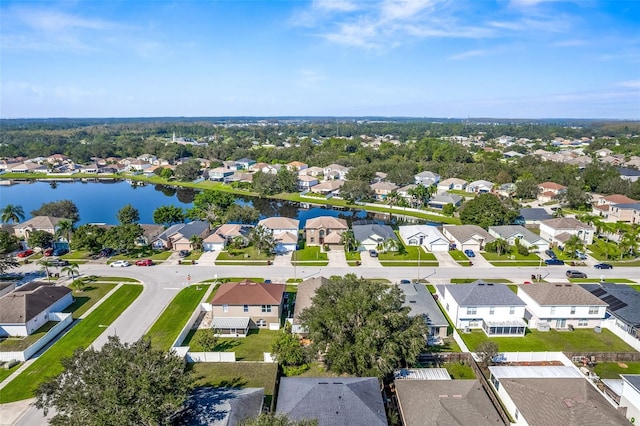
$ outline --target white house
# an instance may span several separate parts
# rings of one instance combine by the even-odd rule
[[[325,180],[334,179],[345,180],[348,172],[350,168],[348,167],[337,164],[331,164],[324,168],[323,173]]]
[[[259,221],[257,226],[262,226],[273,231],[273,236],[276,242],[276,253],[296,251],[297,247],[299,224],[299,220],[283,217],[271,217]]]
[[[429,171],[424,171],[415,175],[414,176],[414,183],[419,184],[424,186],[437,185],[440,180],[440,176],[436,173]]]
[[[400,236],[404,243],[410,246],[422,246],[427,250],[433,252],[448,252],[450,243],[435,226],[423,225],[408,225],[406,226],[401,226],[398,228]]]
[[[506,225],[502,226],[491,226],[488,230],[489,234],[496,238],[505,240],[510,245],[515,245],[517,239],[524,247],[535,252],[543,252],[549,248],[549,242],[539,236],[526,228],[518,225]]]
[[[319,181],[318,181],[317,177],[305,175],[299,175],[297,179],[297,181],[298,189],[302,191],[307,190],[316,185],[318,185]]]
[[[626,408],[626,418],[633,422],[638,422],[640,418],[640,374],[621,374],[620,376],[623,381],[622,392],[620,402],[620,406]]]
[[[478,180],[469,183],[466,188],[467,192],[480,194],[487,193],[491,192],[494,186],[494,183],[484,180]]]
[[[252,225],[238,224],[223,224],[210,233],[207,237],[203,239],[203,247],[204,251],[220,251],[225,249],[228,244],[237,238],[242,239],[243,242],[248,244],[248,236],[253,227]]]
[[[479,280],[469,284],[436,285],[436,292],[438,299],[457,329],[483,329],[488,336],[494,336],[508,337],[525,335],[526,325],[522,319],[525,315],[525,303],[504,284],[496,284]]]
[[[564,246],[564,244],[572,235],[577,235],[585,245],[589,245],[593,243],[594,233],[595,231],[593,227],[583,223],[574,218],[565,217],[546,220],[540,223],[540,236],[551,243],[553,245]]]
[[[440,194],[447,192],[451,190],[456,190],[463,191],[466,189],[468,182],[465,180],[457,178],[448,178],[438,183],[437,188],[437,193]]]
[[[585,289],[576,284],[563,284],[533,283],[518,286],[517,294],[526,304],[525,318],[528,320],[529,328],[553,329],[566,329],[570,327],[579,328],[592,328],[600,325],[606,314],[607,304]]]
[[[352,228],[353,232],[356,239],[359,243],[359,250],[361,251],[366,250],[379,249],[380,246],[384,246],[387,241],[392,240],[399,241],[393,230],[390,226],[382,224],[370,223],[359,224],[353,223]]]
[[[493,241],[495,238],[482,228],[476,225],[450,225],[446,226],[443,226],[443,235],[450,240],[453,245],[454,243],[457,249],[463,251],[469,249],[475,251],[483,251],[486,243]]]

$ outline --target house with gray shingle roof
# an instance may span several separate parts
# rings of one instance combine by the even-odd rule
[[[570,326],[576,328],[591,328],[601,325],[606,313],[607,303],[603,301],[585,289],[576,284],[565,284],[534,283],[518,286],[517,295],[527,304],[524,318],[528,320],[529,328],[543,328],[566,329]]]
[[[447,335],[447,330],[449,323],[438,306],[435,300],[423,284],[415,283],[410,284],[402,284],[398,286],[403,293],[405,298],[403,306],[410,308],[409,317],[422,316],[429,330],[429,338],[445,338]]]
[[[634,422],[636,419],[640,419],[640,374],[621,374],[620,376],[622,380],[622,389],[620,403],[620,407],[626,408],[626,418]]]
[[[264,388],[243,388],[207,387],[195,388],[190,394],[182,410],[171,418],[171,425],[176,426],[235,426],[242,422],[255,418],[262,412],[264,397]]]
[[[414,183],[417,185],[429,186],[438,184],[440,180],[440,176],[436,173],[429,171],[424,171],[414,175]]]
[[[520,218],[522,219],[522,223],[526,225],[539,225],[541,221],[551,219],[554,217],[543,208],[521,208],[520,211]]]
[[[615,325],[620,329],[637,339],[640,339],[640,292],[625,284],[605,283],[581,284],[580,286],[608,304],[607,313],[615,319]]]
[[[362,251],[377,249],[380,245],[384,245],[386,241],[391,240],[399,241],[395,233],[391,227],[387,225],[374,223],[358,224],[354,222],[352,225],[352,229],[355,237],[359,243],[359,250]]]
[[[463,251],[469,249],[475,251],[482,251],[487,243],[495,240],[495,238],[478,225],[447,225],[443,227],[442,233],[446,237],[455,245],[456,249]]]
[[[496,238],[505,240],[510,245],[515,245],[517,240],[525,247],[531,251],[536,252],[543,252],[549,248],[549,242],[545,240],[525,227],[517,225],[505,225],[501,226],[491,226],[488,230],[489,234]]]
[[[285,414],[292,420],[317,419],[319,426],[351,426],[356,425],[379,426],[388,426],[386,414],[378,379],[374,377],[299,378],[295,377],[285,377],[281,379],[278,393],[276,414]]]
[[[448,204],[452,204],[456,208],[460,206],[465,199],[457,194],[443,193],[435,196],[428,201],[428,206],[437,209],[441,209]]]
[[[525,315],[525,303],[512,291],[505,285],[479,280],[468,284],[459,284],[437,285],[436,292],[439,301],[451,319],[455,327],[459,329],[483,329],[488,336],[510,337],[515,336],[525,336],[526,325],[522,319]]]

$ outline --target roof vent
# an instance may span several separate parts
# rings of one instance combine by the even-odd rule
[[[478,283],[478,286],[482,286],[486,285],[482,282]]]
[[[492,286],[495,284],[493,283],[487,283],[487,286]]]

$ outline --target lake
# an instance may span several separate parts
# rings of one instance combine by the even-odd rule
[[[31,218],[30,212],[38,208],[44,203],[68,199],[74,202],[79,209],[80,219],[77,225],[96,223],[117,224],[116,212],[128,203],[140,211],[140,223],[153,223],[153,211],[158,207],[164,205],[174,205],[185,209],[192,206],[193,199],[197,191],[190,188],[172,187],[148,184],[141,186],[136,186],[126,181],[107,181],[93,182],[71,181],[28,181],[0,187],[0,209],[8,204],[21,205],[27,219]],[[236,202],[252,205],[258,209],[263,217],[280,216],[295,218],[301,221],[300,226],[303,227],[307,219],[327,215],[344,218],[350,221],[354,219],[382,219],[361,210],[352,210],[342,211],[317,207],[306,209],[295,203],[269,199],[237,196]]]

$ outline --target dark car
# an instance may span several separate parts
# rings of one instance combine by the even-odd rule
[[[565,264],[564,261],[556,258],[551,258],[553,259],[546,259],[545,262],[546,265],[563,265]]]
[[[69,250],[65,248],[58,248],[54,250],[52,254],[55,256],[60,256],[65,254],[68,253]]]
[[[18,253],[17,256],[17,257],[21,258],[25,258],[32,255],[35,252],[31,249],[28,249]]]
[[[378,257],[378,255],[377,251],[372,249],[373,250],[369,250],[369,253],[370,257]]]
[[[465,251],[464,249],[464,254],[468,257],[475,257],[475,253],[470,249],[466,249]]]
[[[583,272],[575,270],[567,270],[566,272],[566,276],[569,278],[587,278],[587,275]]]
[[[190,255],[192,253],[188,250],[180,250],[179,253],[179,257],[186,257]]]
[[[593,266],[597,269],[613,269],[613,265],[606,263],[598,263],[600,264],[596,264]]]
[[[557,257],[554,251],[550,249],[546,249],[548,250],[545,250],[545,254],[551,258],[555,258]]]
[[[411,284],[411,281],[407,279],[402,279],[401,281],[400,279],[400,284]]]
[[[114,252],[114,249],[110,248],[103,248],[100,253],[100,256],[103,257],[107,257],[111,256]]]

